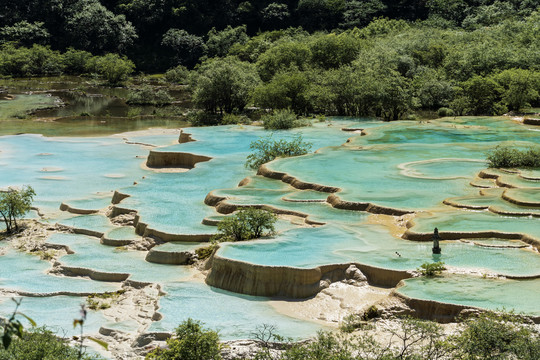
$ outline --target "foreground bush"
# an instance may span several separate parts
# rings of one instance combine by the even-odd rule
[[[540,167],[540,147],[530,147],[526,149],[520,149],[507,146],[497,146],[487,154],[488,167],[493,168],[509,168],[530,167],[535,168]]]
[[[21,359],[28,360],[59,359],[65,360],[88,359],[98,359],[98,357],[83,355],[79,358],[79,350],[68,345],[65,340],[60,339],[53,333],[45,328],[38,328],[24,333],[22,339],[14,338],[7,350],[0,344],[0,359],[13,360]]]
[[[307,154],[311,147],[311,143],[304,142],[302,136],[298,135],[293,140],[289,141],[283,139],[279,140],[274,140],[271,136],[251,142],[250,149],[256,151],[248,156],[245,166],[252,169],[258,169],[260,165],[273,160],[278,157],[286,157],[297,156]]]
[[[176,329],[175,336],[167,341],[168,349],[157,349],[146,356],[147,359],[166,360],[180,359],[183,360],[221,360],[219,337],[217,332],[203,328],[203,323],[189,318],[180,324]]]

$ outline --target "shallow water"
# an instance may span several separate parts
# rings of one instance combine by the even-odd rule
[[[414,270],[425,262],[442,261],[455,271],[522,276],[540,275],[540,256],[529,248],[491,248],[458,241],[441,241],[442,255],[432,256],[430,242],[411,242],[392,235],[387,226],[373,224],[370,213],[335,209],[325,201],[329,194],[312,190],[299,190],[283,182],[258,176],[244,165],[251,141],[272,134],[259,127],[233,126],[184,129],[198,141],[178,144],[178,132],[145,132],[86,138],[74,137],[89,129],[84,123],[70,138],[46,138],[38,135],[0,136],[0,188],[30,184],[36,189],[35,205],[45,214],[46,221],[104,233],[109,239],[141,241],[134,228],[114,225],[103,214],[79,216],[59,211],[62,202],[79,209],[102,210],[109,205],[114,189],[130,195],[118,206],[138,211],[141,220],[153,229],[173,234],[213,234],[217,227],[201,224],[204,218],[219,220],[222,216],[203,202],[208,193],[226,197],[228,203],[241,206],[263,204],[302,215],[278,222],[276,236],[251,242],[222,244],[219,256],[264,265],[278,265],[308,268],[331,263],[357,262],[394,270]],[[536,206],[519,206],[502,199],[503,190],[519,200],[534,201],[538,198],[538,181],[502,172],[499,180],[520,188],[488,190],[483,194],[471,182],[497,187],[494,180],[478,179],[477,174],[486,167],[485,152],[499,141],[518,141],[520,145],[538,142],[538,132],[507,119],[459,118],[452,122],[445,121],[384,123],[366,119],[336,119],[307,128],[274,132],[273,137],[289,139],[299,133],[319,151],[300,157],[276,160],[268,165],[271,169],[288,173],[304,181],[342,188],[338,195],[342,200],[373,204],[420,213],[413,220],[411,231],[430,232],[436,227],[443,231],[477,232],[491,230],[520,233],[540,238],[539,217],[507,217],[486,210],[478,211],[463,210],[442,204],[447,198],[460,204],[499,208],[510,211],[537,211]],[[130,279],[160,283],[167,294],[160,299],[160,311],[165,317],[152,325],[147,331],[171,331],[187,317],[203,320],[209,328],[219,329],[224,339],[249,337],[259,323],[275,323],[280,334],[297,338],[313,335],[320,325],[296,320],[277,314],[264,298],[239,295],[209,287],[194,278],[191,267],[152,264],[145,261],[146,252],[127,251],[100,244],[100,239],[74,234],[55,234],[46,241],[67,245],[76,253],[58,259],[63,265],[88,268],[104,272],[130,273]],[[501,281],[453,275],[433,281],[433,292],[425,279],[409,280],[400,291],[420,297],[490,308],[504,306],[531,314],[537,311],[523,297],[539,296],[535,281]],[[17,252],[0,241],[0,288],[41,293],[67,290],[98,292],[117,290],[119,284],[48,275],[49,264],[34,256]],[[166,173],[141,168],[149,150],[187,152],[213,157],[210,161],[199,163],[188,172]],[[56,309],[56,299],[46,298],[27,301],[38,321],[57,325],[61,321],[42,311],[44,306]],[[162,251],[192,251],[205,243],[162,243],[154,249]],[[98,317],[96,322],[128,331],[133,324],[112,322]],[[366,129],[368,136],[341,131],[345,127]],[[498,298],[496,291],[521,294],[519,301],[510,297]],[[324,225],[312,228],[303,223],[305,216]],[[471,298],[474,287],[485,289],[481,298]],[[0,303],[0,315],[9,314],[9,304]],[[244,187],[236,186],[245,177],[251,179]],[[522,174],[533,178],[538,172],[528,170]],[[67,300],[75,308],[79,297]],[[509,243],[491,239],[486,244]]]

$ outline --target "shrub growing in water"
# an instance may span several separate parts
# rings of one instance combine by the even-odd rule
[[[243,241],[261,237],[262,236],[274,234],[275,230],[274,225],[278,218],[272,213],[266,210],[253,208],[242,208],[234,215],[226,218],[218,224],[218,229],[219,233],[214,237],[214,240],[221,241]]]
[[[420,266],[421,267],[417,269],[422,275],[430,277],[436,276],[441,274],[444,269],[445,271],[444,263],[439,261],[440,262],[430,263],[425,263]]]
[[[164,89],[160,89],[156,91],[152,86],[145,84],[140,88],[134,89],[129,91],[128,95],[127,104],[164,106],[165,105],[171,104],[173,99],[169,93]]]
[[[487,156],[488,166],[491,168],[506,168],[529,167],[540,167],[540,147],[531,147],[522,150],[506,146],[498,146],[488,152]]]
[[[296,115],[293,111],[286,109],[282,110],[276,110],[272,115],[266,115],[262,117],[263,125],[265,129],[280,130],[306,126],[310,124],[309,121],[297,119]]]
[[[186,84],[188,78],[189,72],[185,66],[180,65],[176,67],[168,70],[167,70],[164,76],[165,80],[170,83],[177,84]]]
[[[454,116],[455,113],[454,112],[452,109],[444,107],[440,107],[437,113],[439,117],[449,117]]]
[[[188,360],[221,360],[220,350],[221,346],[219,342],[219,336],[217,332],[204,328],[201,322],[188,318],[177,327],[175,333],[175,337],[167,340],[168,349],[157,349],[146,356],[146,359],[167,360],[177,359]]]
[[[277,157],[289,157],[307,154],[310,149],[312,144],[304,141],[301,135],[297,135],[293,140],[289,141],[283,139],[279,140],[273,140],[271,136],[251,142],[250,149],[256,151],[248,156],[245,166],[252,169],[258,169],[260,165],[273,160]]]

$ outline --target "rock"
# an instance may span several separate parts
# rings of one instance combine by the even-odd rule
[[[346,270],[345,272],[345,276],[347,280],[353,280],[357,282],[366,282],[367,280],[366,276],[354,265],[350,265]]]

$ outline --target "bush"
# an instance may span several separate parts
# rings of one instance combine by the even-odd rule
[[[176,327],[176,337],[167,340],[168,349],[157,349],[146,356],[146,359],[167,360],[179,359],[186,360],[221,360],[219,337],[217,332],[203,328],[202,323],[189,318]]]
[[[498,314],[486,312],[476,317],[469,317],[465,322],[465,329],[457,336],[451,339],[454,344],[457,354],[456,358],[463,359],[514,359],[531,360],[540,358],[540,335],[536,329],[532,326],[524,323],[524,319],[514,314]]]
[[[530,167],[536,168],[540,166],[540,147],[531,147],[522,150],[506,146],[497,146],[488,153],[486,159],[490,168],[507,168]]]
[[[263,125],[265,129],[280,130],[288,129],[310,125],[309,121],[305,120],[299,120],[294,112],[290,110],[286,109],[284,110],[276,110],[272,115],[266,115],[262,117]]]
[[[124,58],[116,54],[108,54],[101,57],[95,57],[94,70],[99,74],[106,80],[108,84],[113,85],[117,85],[126,80],[130,74],[134,71],[135,66],[132,61],[128,59],[124,56]]]
[[[220,124],[222,120],[222,116],[218,114],[210,113],[204,111],[198,110],[200,111],[190,111],[187,115],[187,119],[191,124],[193,126],[205,126],[216,125]]]
[[[274,234],[275,230],[274,225],[278,218],[272,213],[266,210],[253,208],[242,208],[234,215],[226,218],[218,224],[218,233],[214,238],[214,240],[221,241],[243,241],[261,237],[262,236]]]
[[[194,251],[197,255],[199,260],[204,260],[210,257],[216,248],[217,244],[214,243],[207,246],[198,248]]]
[[[85,355],[79,358],[79,350],[71,347],[63,340],[59,338],[53,333],[45,328],[38,328],[27,332],[25,331],[22,339],[14,338],[7,350],[0,344],[0,359],[17,359],[32,360],[55,359],[73,360],[80,359],[97,359],[97,357]]]
[[[141,88],[131,89],[128,94],[127,104],[133,105],[150,105],[161,106],[168,105],[172,103],[173,99],[167,90],[163,89],[155,90],[152,86],[148,85],[143,85]]]
[[[251,120],[248,116],[244,115],[226,114],[225,114],[222,119],[221,124],[224,125],[245,124],[251,124]]]
[[[442,262],[436,262],[434,263],[425,263],[420,266],[421,267],[417,269],[422,275],[430,277],[436,276],[441,274],[444,269],[445,271],[444,263]]]
[[[165,73],[164,77],[167,82],[175,84],[186,84],[189,73],[189,72],[185,66],[180,65],[178,66],[170,69]]]
[[[307,154],[311,147],[311,143],[304,142],[301,135],[297,135],[293,140],[289,141],[283,139],[279,140],[273,140],[271,136],[251,142],[250,149],[256,151],[248,156],[245,166],[252,169],[258,169],[260,165],[273,160],[277,157],[289,157]]]
[[[452,109],[444,107],[440,107],[437,113],[439,117],[450,117],[454,116],[454,112]]]

